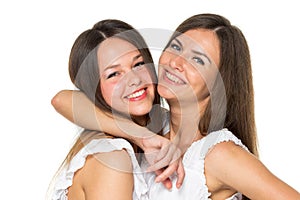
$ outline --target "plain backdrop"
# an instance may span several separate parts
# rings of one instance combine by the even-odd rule
[[[211,12],[223,15],[242,30],[248,41],[252,58],[255,93],[255,111],[259,141],[261,160],[274,174],[295,188],[300,192],[300,165],[299,160],[300,146],[299,142],[300,136],[299,126],[300,100],[299,94],[300,81],[299,74],[300,36],[299,23],[300,13],[297,1],[239,1],[227,0],[209,1],[199,0],[169,1],[113,1],[83,1],[69,0],[61,1],[55,0],[49,1],[14,0],[0,2],[0,70],[0,91],[1,143],[0,147],[1,159],[0,169],[1,199],[45,199],[47,188],[52,178],[71,146],[78,131],[77,127],[55,112],[50,103],[52,97],[61,89],[73,89],[67,70],[68,58],[71,47],[76,37],[85,30],[92,27],[94,23],[107,18],[112,18],[124,20],[138,29],[147,28],[157,28],[173,30],[185,19],[195,14]]]

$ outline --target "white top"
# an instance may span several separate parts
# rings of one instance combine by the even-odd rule
[[[189,147],[184,155],[183,159],[183,163],[185,171],[185,178],[182,185],[180,189],[175,188],[176,182],[176,176],[171,177],[173,187],[171,191],[167,190],[162,183],[156,183],[154,182],[156,175],[153,173],[148,173],[144,176],[149,187],[149,199],[154,200],[186,200],[184,199],[193,200],[210,200],[210,193],[206,184],[206,178],[204,172],[204,164],[205,158],[209,150],[215,145],[221,142],[231,141],[238,145],[247,150],[247,147],[242,144],[240,140],[229,131],[225,129],[213,132],[201,139],[195,142]],[[226,200],[238,200],[242,199],[242,195],[240,193],[236,193],[231,197]]]
[[[80,150],[73,158],[67,168],[66,168],[60,172],[56,180],[52,197],[52,200],[68,200],[67,196],[68,188],[72,185],[73,179],[75,172],[82,168],[86,161],[87,156],[92,155],[98,153],[110,152],[125,149],[130,157],[132,162],[133,170],[134,183],[133,200],[148,200],[148,187],[144,179],[144,176],[135,155],[135,153],[131,145],[127,140],[119,138],[103,138],[99,139],[95,139],[91,141]],[[163,134],[169,133],[169,113],[164,109],[163,117],[162,130]]]
[[[69,167],[61,172],[56,182],[53,195],[51,200],[68,200],[67,196],[68,188],[72,185],[74,174],[75,172],[83,167],[86,161],[87,156],[95,154],[101,152],[112,152],[112,151],[125,149],[129,155],[131,159],[134,173],[133,174],[134,180],[134,184],[133,199],[147,200],[148,198],[147,196],[148,188],[144,179],[141,169],[135,156],[134,150],[128,141],[119,138],[113,139],[103,138],[105,139],[97,139],[93,140],[82,148],[71,161]]]

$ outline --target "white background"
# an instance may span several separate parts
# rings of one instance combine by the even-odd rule
[[[54,174],[67,153],[78,130],[75,126],[55,112],[50,103],[51,98],[61,89],[73,89],[67,70],[68,58],[71,47],[75,39],[80,33],[89,28],[98,21],[108,18],[114,18],[124,20],[139,29],[144,28],[159,28],[173,30],[185,19],[195,14],[209,12],[223,15],[244,32],[249,44],[252,58],[256,107],[256,120],[259,139],[261,160],[277,176],[295,188],[300,192],[300,167],[299,160],[300,146],[299,142],[300,136],[299,126],[300,100],[299,94],[300,80],[299,76],[300,40],[299,21],[300,17],[299,6],[295,6],[297,1],[244,1],[220,0],[216,1],[188,0],[175,2],[155,1],[99,1],[52,1],[12,1],[0,2],[0,70],[0,86],[1,96],[0,100],[1,134],[0,156],[1,160],[0,169],[1,199],[45,199],[46,190]]]

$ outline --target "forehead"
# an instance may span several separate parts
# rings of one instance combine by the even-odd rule
[[[139,52],[137,48],[134,45],[127,41],[119,38],[108,38],[101,43],[98,48],[97,55],[98,59],[98,63],[100,67],[104,67],[112,64],[119,59],[131,53],[135,52]]]
[[[186,45],[190,46],[191,48],[195,47],[195,48],[199,47],[204,50],[207,55],[212,59],[217,66],[219,66],[219,60],[220,50],[219,41],[214,31],[205,29],[193,29],[195,30],[190,30],[179,36],[178,37],[179,40],[181,40],[185,41]]]

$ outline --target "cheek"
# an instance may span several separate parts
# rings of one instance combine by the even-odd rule
[[[166,51],[164,51],[161,55],[159,59],[159,64],[164,65],[166,65],[168,63],[170,55],[169,56],[170,53]]]
[[[198,97],[198,98],[202,99],[202,98],[207,96],[211,93],[210,92],[212,89],[215,79],[215,74],[212,70],[206,71],[208,70],[203,70],[200,75],[199,71],[193,73],[190,77],[190,79],[189,79],[193,89]]]
[[[156,76],[157,78],[156,74],[155,69],[154,69],[145,68],[137,72],[137,74],[144,83],[152,84],[157,82],[155,80],[157,79]]]
[[[107,104],[111,106],[112,104],[112,97],[115,85],[106,83],[101,81],[101,89],[102,95]]]

